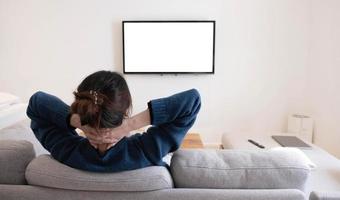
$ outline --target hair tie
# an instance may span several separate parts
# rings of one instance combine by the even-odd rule
[[[94,102],[95,105],[97,105],[98,101],[97,103],[98,98],[97,97],[97,92],[96,91],[90,90],[90,94],[94,96],[95,101]]]

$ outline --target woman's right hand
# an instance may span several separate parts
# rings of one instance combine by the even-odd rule
[[[97,149],[101,151],[101,152],[105,151],[116,144],[121,138],[119,137],[107,137],[107,133],[106,130],[97,130],[92,127],[91,127],[87,125],[83,125],[85,126],[81,126],[79,129],[83,131],[86,137],[89,141],[92,146]]]
[[[88,133],[88,137],[90,137],[91,141],[89,141],[95,144],[93,145],[99,145],[98,148],[99,149],[100,148],[104,149],[103,143],[107,144],[106,149],[106,150],[112,147],[124,137],[128,135],[129,134],[129,130],[127,126],[127,122],[125,119],[122,124],[118,127],[114,128],[106,128],[102,129],[97,132],[91,132],[91,130],[89,135]]]
[[[107,130],[103,129],[98,131],[92,127],[85,125],[82,126],[80,122],[80,118],[78,114],[72,114],[72,115],[70,119],[70,123],[72,126],[82,130],[91,145],[92,146],[97,149],[102,153],[116,144],[121,138],[119,137],[113,137],[112,135],[108,138]]]
[[[140,113],[130,118],[124,119],[122,123],[119,127],[113,128],[103,129],[104,133],[103,134],[105,139],[109,140],[113,140],[117,139],[118,141],[122,138],[129,135],[130,132],[146,126],[150,125],[151,121],[150,112],[148,108]],[[112,145],[108,147],[109,149]]]

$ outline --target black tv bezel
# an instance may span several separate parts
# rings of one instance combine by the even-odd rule
[[[214,20],[123,20],[122,23],[122,35],[123,51],[122,56],[123,54],[123,73],[126,74],[214,74],[215,72],[215,37],[216,21]],[[124,28],[124,24],[127,23],[213,23],[213,50],[212,67],[212,71],[210,72],[126,72],[125,67],[125,55]]]

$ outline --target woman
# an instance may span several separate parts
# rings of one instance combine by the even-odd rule
[[[108,71],[98,71],[85,78],[74,93],[75,100],[70,107],[55,96],[39,91],[31,96],[27,110],[27,114],[31,121],[31,129],[44,148],[48,150],[55,159],[71,167],[96,172],[113,172],[136,169],[154,165],[166,166],[162,159],[165,155],[178,149],[186,133],[192,126],[200,109],[200,96],[197,90],[193,89],[164,98],[155,99],[148,102],[146,110],[129,118],[131,107],[131,96],[126,82],[120,74]],[[153,125],[144,133],[126,137],[130,131],[141,128],[148,125]],[[75,132],[76,127],[84,131],[86,138],[80,136]]]

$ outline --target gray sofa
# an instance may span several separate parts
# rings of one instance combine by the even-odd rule
[[[114,173],[96,173],[83,171],[71,168],[56,161],[48,155],[35,156],[33,145],[29,142],[21,140],[0,140],[0,200],[11,200],[30,199],[34,200],[45,199],[51,200],[60,199],[69,199],[80,200],[92,199],[115,200],[119,199],[130,200],[140,199],[151,200],[161,199],[192,200],[209,199],[222,200],[275,200],[302,200],[307,198],[304,192],[305,185],[310,173],[309,167],[303,160],[281,152],[234,150],[179,150],[174,153],[171,161],[170,172],[166,167],[154,166],[136,170]]]

